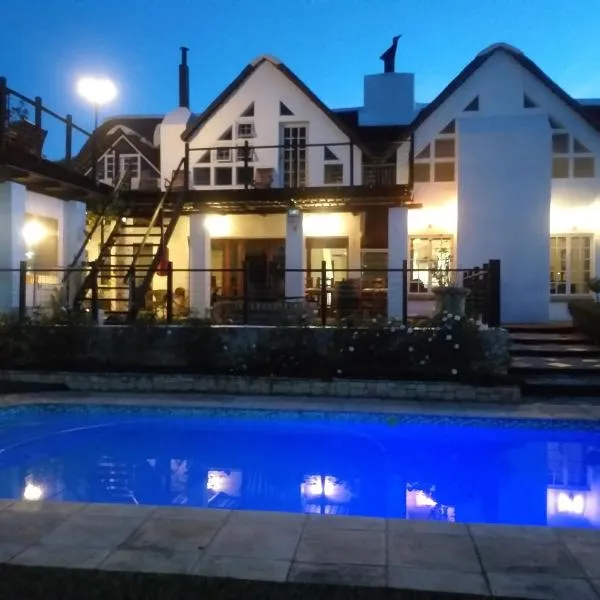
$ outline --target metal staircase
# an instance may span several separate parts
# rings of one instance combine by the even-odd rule
[[[166,250],[184,206],[185,200],[185,188],[180,186],[182,169],[185,161],[182,159],[156,206],[144,206],[139,204],[123,206],[113,218],[112,228],[101,247],[98,255],[75,297],[74,306],[79,307],[91,303],[93,295],[97,294],[99,308],[110,316],[133,320],[139,312],[152,302],[147,302],[147,293],[151,291],[154,275],[163,267],[166,260]],[[152,210],[150,219],[146,215]]]

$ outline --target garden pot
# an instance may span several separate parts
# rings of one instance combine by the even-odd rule
[[[465,309],[466,299],[471,290],[465,288],[448,286],[450,287],[440,287],[432,289],[436,302],[436,306],[435,310],[436,314],[449,313],[453,315],[465,316]]]

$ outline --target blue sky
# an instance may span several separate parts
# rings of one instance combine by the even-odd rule
[[[0,55],[0,75],[6,76],[10,86],[29,96],[40,95],[46,104],[61,114],[71,112],[82,126],[91,127],[91,111],[73,90],[80,75],[108,75],[118,84],[119,98],[105,111],[109,114],[160,114],[169,110],[177,104],[177,69],[180,44],[190,48],[192,110],[201,111],[253,57],[266,52],[278,56],[328,104],[334,107],[356,106],[362,103],[362,78],[365,73],[380,72],[382,65],[378,58],[396,33],[404,34],[398,50],[397,70],[416,72],[417,100],[430,101],[482,48],[501,40],[519,47],[574,97],[600,97],[600,0],[340,0],[28,0],[2,0],[2,51]]]

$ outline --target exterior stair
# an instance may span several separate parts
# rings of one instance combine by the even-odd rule
[[[526,396],[551,397],[594,397],[600,399],[600,348],[579,333],[570,325],[538,326],[516,326],[505,326],[511,337],[511,352],[512,362],[510,373],[520,381],[522,393]]]

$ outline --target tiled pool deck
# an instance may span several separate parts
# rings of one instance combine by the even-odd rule
[[[580,600],[600,600],[600,531],[449,523],[275,513],[129,505],[17,502],[0,500],[0,563],[124,571],[175,573],[281,582],[306,582],[450,592],[491,597]],[[478,406],[380,402],[249,398],[102,395],[60,394],[3,395],[0,406],[49,402],[132,405],[190,406],[320,410],[530,418],[600,420],[600,407],[583,401],[578,404],[543,403],[518,406]]]

